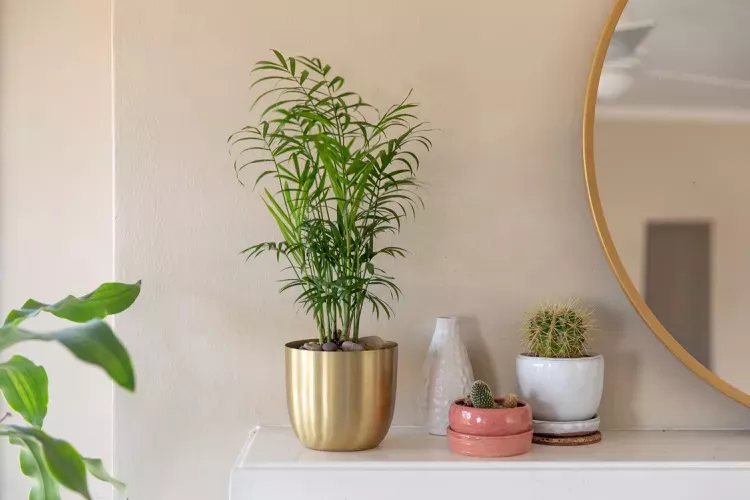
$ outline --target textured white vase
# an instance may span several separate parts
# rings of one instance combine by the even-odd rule
[[[441,317],[437,320],[434,334],[429,349],[424,368],[425,375],[423,409],[426,419],[425,425],[430,434],[439,435],[445,435],[448,424],[449,408],[454,401],[466,395],[469,391],[474,381],[473,369],[465,346],[459,337],[457,317]]]
[[[558,422],[583,421],[593,418],[597,412],[602,397],[604,378],[604,358],[600,355],[577,358],[549,358],[518,355],[516,362],[517,380],[521,398],[529,403],[535,420]]]

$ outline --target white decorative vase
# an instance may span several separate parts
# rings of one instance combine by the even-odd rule
[[[604,358],[600,355],[577,358],[548,358],[519,355],[516,362],[517,380],[521,398],[529,403],[535,420],[562,422],[580,421],[592,419],[597,412],[603,392]]]
[[[437,322],[424,367],[425,377],[425,394],[423,408],[426,418],[426,428],[430,434],[439,435],[445,435],[448,426],[449,408],[454,401],[465,396],[469,392],[474,380],[473,371],[467,351],[458,334],[458,322],[456,317],[439,317]]]

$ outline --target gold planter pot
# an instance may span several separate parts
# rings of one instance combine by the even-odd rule
[[[398,347],[396,343],[389,342],[387,347],[379,350],[352,352],[328,352],[299,350],[299,347],[310,340],[301,340],[286,344],[286,388],[289,417],[296,436],[308,448],[325,451],[355,451],[373,448],[380,444],[388,432],[392,421],[395,405],[397,377]]]

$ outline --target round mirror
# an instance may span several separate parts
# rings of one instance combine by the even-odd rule
[[[750,0],[622,0],[617,3],[600,40],[589,79],[584,114],[584,163],[591,208],[608,259],[629,299],[652,330],[679,359],[710,384],[741,403],[750,406],[750,364],[745,353],[750,352],[750,222],[750,92]]]

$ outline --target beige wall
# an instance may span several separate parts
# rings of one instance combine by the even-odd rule
[[[750,200],[747,195],[749,177],[747,165],[750,154],[750,124],[694,123],[693,122],[647,121],[597,121],[596,159],[599,185],[606,217],[618,252],[637,287],[642,290],[644,277],[645,226],[647,221],[682,220],[710,221],[712,226],[711,361],[713,369],[728,381],[746,392],[750,392],[750,375],[745,357],[736,354],[750,350],[750,339],[746,332],[746,313],[750,292],[746,285],[750,277],[750,261],[747,257],[750,235],[746,218],[750,210]]]
[[[330,0],[315,3],[173,0],[117,2],[115,20],[117,135],[117,277],[123,279],[144,278],[143,299],[117,323],[134,354],[139,374],[139,396],[117,396],[113,416],[109,382],[55,349],[33,348],[34,356],[50,369],[52,381],[50,431],[70,437],[86,454],[111,455],[111,421],[114,416],[118,472],[132,484],[131,497],[186,500],[224,497],[231,463],[256,415],[265,423],[285,423],[281,345],[311,329],[309,319],[296,315],[289,296],[276,296],[277,267],[270,259],[245,265],[235,252],[247,244],[277,234],[256,195],[235,183],[223,142],[228,133],[250,121],[247,69],[271,47],[324,57],[358,90],[378,104],[393,102],[414,86],[424,114],[439,128],[435,151],[425,159],[423,174],[430,187],[428,210],[406,229],[398,242],[412,251],[411,258],[392,267],[406,294],[393,321],[370,325],[373,331],[402,343],[397,424],[419,423],[416,401],[421,388],[421,366],[436,315],[460,314],[478,375],[512,390],[520,311],[542,299],[577,294],[598,308],[602,330],[597,348],[607,357],[607,389],[600,413],[607,428],[748,427],[750,413],[706,386],[675,360],[643,325],[621,293],[603,257],[587,211],[580,162],[580,111],[586,70],[608,3],[536,1],[523,3],[349,2]],[[2,0],[0,15],[0,296],[2,313],[31,295],[52,299],[70,291],[83,291],[110,277],[111,185],[109,126],[109,2],[86,0],[55,2]],[[0,477],[0,498],[23,498],[25,486],[16,481],[15,451],[3,446],[1,458],[11,474]],[[337,30],[320,29],[327,22]]]
[[[428,209],[406,228],[398,242],[413,252],[408,259],[390,267],[406,293],[392,322],[369,323],[369,330],[400,342],[401,352],[397,424],[420,423],[416,401],[421,389],[421,366],[437,315],[461,314],[479,376],[510,390],[514,385],[514,357],[518,349],[517,327],[521,312],[541,299],[578,295],[598,308],[602,330],[597,347],[607,358],[607,386],[600,414],[608,428],[705,428],[748,427],[750,413],[704,384],[678,362],[645,327],[625,299],[604,258],[588,212],[580,158],[580,120],[585,79],[594,45],[611,2],[524,2],[346,1],[132,0],[117,3],[115,21],[117,180],[117,276],[126,280],[144,278],[142,304],[119,320],[138,365],[140,385],[137,398],[116,397],[116,454],[121,473],[133,484],[132,496],[172,500],[219,498],[226,494],[230,466],[257,413],[263,423],[286,423],[282,343],[310,334],[312,323],[292,306],[292,297],[276,295],[278,268],[272,258],[244,264],[238,249],[278,234],[256,194],[235,182],[224,141],[229,133],[251,121],[248,69],[271,48],[322,57],[348,79],[346,83],[379,105],[397,100],[413,87],[424,114],[438,129],[435,150],[424,160],[422,174],[429,186]]]
[[[111,136],[111,12],[109,2],[98,0],[0,0],[0,315],[33,296],[41,300],[56,300],[69,293],[85,293],[113,277],[112,157]],[[69,439],[87,456],[101,456],[108,463],[112,463],[112,385],[100,371],[83,365],[55,346],[28,345],[22,351],[47,368],[50,379],[50,407],[46,425],[50,433]],[[18,449],[0,441],[0,499],[15,500],[28,497],[28,483],[17,467]],[[92,483],[92,493],[97,500],[111,498],[110,487]],[[53,323],[45,320],[39,323],[42,328]]]
[[[276,2],[132,0],[116,4],[117,128],[117,276],[122,279],[144,278],[143,300],[117,323],[137,359],[139,396],[117,396],[113,415],[109,382],[56,349],[36,346],[28,350],[49,369],[52,381],[50,431],[71,438],[85,453],[108,458],[112,452],[110,423],[114,417],[118,470],[132,485],[132,497],[188,500],[224,497],[231,463],[256,415],[265,423],[285,423],[281,344],[310,330],[309,320],[295,313],[289,296],[276,296],[277,267],[270,259],[245,265],[235,253],[244,245],[277,234],[255,194],[234,182],[223,141],[230,131],[248,122],[247,69],[271,47],[323,56],[347,77],[348,83],[379,104],[396,100],[413,86],[427,116],[441,131],[422,171],[430,187],[427,209],[399,240],[413,255],[392,268],[406,294],[393,321],[372,325],[372,330],[402,343],[397,423],[419,423],[415,399],[421,388],[421,365],[437,314],[460,314],[479,376],[512,390],[519,313],[540,299],[576,294],[598,307],[602,329],[597,348],[607,357],[607,388],[601,412],[607,428],[748,427],[750,412],[710,389],[679,364],[644,327],[620,291],[602,255],[587,212],[579,157],[579,122],[585,72],[608,3],[538,1],[515,4],[409,2]],[[29,296],[53,299],[70,291],[83,292],[110,276],[112,242],[109,80],[109,2],[86,0],[56,2],[1,0],[0,24],[0,306],[3,313]],[[15,469],[16,451],[0,444],[4,475],[0,476],[0,499],[23,498],[26,490]],[[336,26],[336,37],[319,27],[326,21]],[[108,497],[104,488],[96,490],[97,499]]]

